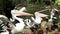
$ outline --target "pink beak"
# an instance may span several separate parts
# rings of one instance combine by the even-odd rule
[[[48,15],[41,13],[36,14],[41,17],[47,17]]]
[[[33,14],[27,13],[25,12],[15,11],[15,15],[18,16],[33,16]]]

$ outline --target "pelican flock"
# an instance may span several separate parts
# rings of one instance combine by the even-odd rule
[[[25,19],[19,18],[15,15],[15,11],[17,10],[12,10],[11,12],[13,20],[12,21],[16,20],[15,19],[19,21],[21,23],[16,23],[15,25],[17,26],[14,26],[14,30],[13,28],[11,32],[14,34],[14,33],[22,31],[25,25],[23,21]],[[40,12],[35,12],[35,17],[37,18],[31,17],[31,19],[36,23],[32,23],[35,24],[40,24],[42,20],[42,18],[37,14]],[[34,27],[32,24],[32,26],[30,25],[31,21],[30,19],[28,23],[28,19],[26,19],[26,24],[27,24],[29,28],[33,26]],[[20,10],[18,11],[21,12],[22,12],[26,10],[26,8],[24,7]]]
[[[22,31],[24,28],[26,26],[25,23],[28,25],[28,28],[35,27],[35,25],[40,25],[42,23],[42,20],[43,20],[41,16],[39,16],[39,12],[36,12],[34,13],[35,18],[34,17],[30,17],[31,19],[26,19],[24,20],[23,18],[19,18],[19,17],[17,17],[17,14],[18,16],[20,15],[21,16],[21,14],[20,13],[26,10],[26,8],[25,7],[22,7],[20,10],[15,10],[15,9],[14,10],[11,10],[11,15],[12,15],[12,18],[10,18],[10,21],[7,21],[12,23],[9,23],[9,25],[11,27],[11,33],[14,34]],[[57,9],[54,9],[51,11],[51,15],[50,16],[49,22],[53,20],[52,18],[58,19],[56,17],[53,17],[56,14],[53,11]],[[4,27],[4,30],[6,31],[2,32],[0,34],[9,34],[9,31]],[[4,18],[4,19],[8,20],[8,18],[5,16],[4,15],[0,15],[0,18]],[[13,24],[14,21],[17,20],[18,22],[17,23]],[[35,22],[31,26],[30,23],[32,23],[32,21]],[[26,22],[24,22],[25,20]],[[32,21],[31,20],[32,19]],[[1,22],[3,22],[1,21]],[[18,14],[19,13],[19,14]],[[37,27],[36,28],[37,28]]]
[[[13,23],[8,24],[12,27],[11,33],[13,34],[17,32],[21,32],[23,29],[25,25],[22,18],[18,18],[14,13],[15,13],[15,10],[11,10],[12,19],[11,17],[10,20],[12,22],[14,22],[15,19],[19,21],[19,23],[16,23],[14,26]],[[1,20],[2,19],[6,19],[7,22],[8,20],[8,18],[6,16],[2,15],[0,15]],[[5,31],[0,33],[1,34],[9,34],[9,31],[8,30],[4,28],[4,30],[7,30]],[[21,12],[25,10],[25,7],[23,7],[23,8],[18,11]],[[16,25],[16,26],[15,27],[15,25]]]

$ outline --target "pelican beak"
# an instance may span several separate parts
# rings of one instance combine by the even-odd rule
[[[22,12],[16,11],[15,14],[17,16],[33,16],[33,14],[25,13],[27,12]]]
[[[45,17],[49,16],[47,15],[42,13],[38,13],[37,15],[44,18]]]

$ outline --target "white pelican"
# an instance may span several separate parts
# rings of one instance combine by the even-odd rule
[[[50,14],[50,19],[47,21],[52,22],[53,21],[53,17],[55,19],[57,19],[56,16],[54,17],[56,11],[58,12],[58,10],[56,9],[52,9],[51,14],[50,12],[51,16]]]
[[[6,24],[3,24],[9,22],[8,18],[5,16],[4,15],[0,15],[0,19],[2,19],[0,20],[0,24],[1,24],[3,30],[0,31],[4,31],[0,33],[0,34],[9,34],[9,31],[5,28],[4,27]],[[5,22],[5,21],[7,21]],[[2,20],[2,21],[1,21]],[[2,23],[1,23],[2,22]],[[3,23],[4,22],[4,23]]]
[[[12,10],[11,13],[14,20],[15,20],[15,19],[19,21],[19,23],[14,24],[17,26],[13,26],[12,31],[11,30],[12,34],[19,32],[21,32],[23,29],[25,25],[22,18],[18,18],[15,14],[15,10]]]
[[[35,12],[35,18],[31,17],[34,22],[38,24],[40,24],[42,20],[42,19],[39,15],[38,16],[39,12]]]

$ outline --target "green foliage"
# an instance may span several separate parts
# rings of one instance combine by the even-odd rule
[[[60,0],[56,0],[55,3],[56,5],[60,5]]]
[[[35,5],[33,4],[28,4],[27,9],[27,11],[25,12],[32,13],[33,14],[35,9]]]
[[[29,5],[29,2],[32,0],[26,0]]]

